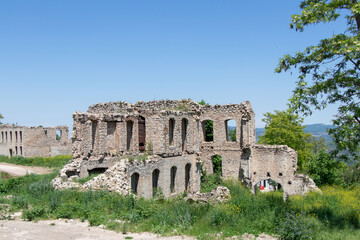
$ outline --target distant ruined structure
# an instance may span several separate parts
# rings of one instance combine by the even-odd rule
[[[33,157],[39,156],[40,157],[46,157],[60,155],[71,155],[71,143],[68,138],[69,131],[67,126],[47,127],[29,127],[10,125],[0,125],[0,130],[1,134],[0,139],[0,155],[4,155],[10,157],[14,156]]]
[[[222,162],[222,177],[239,180],[252,187],[256,192],[256,184],[263,180],[271,179],[282,185],[284,192],[284,197],[295,194],[301,194],[316,187],[312,180],[305,176],[295,174],[297,166],[297,153],[292,149],[286,146],[268,146],[255,144],[255,119],[253,110],[249,102],[244,102],[240,104],[216,105],[201,105],[191,100],[160,100],[133,104],[122,102],[101,103],[90,106],[86,113],[78,112],[73,114],[72,150],[73,160],[60,171],[60,175],[52,181],[53,185],[57,189],[65,188],[106,189],[124,194],[132,193],[148,198],[154,196],[160,188],[165,197],[184,192],[194,193],[200,190],[201,167],[208,173],[213,173],[215,165],[213,163],[214,156],[221,156]],[[82,185],[72,180],[86,177],[95,173],[100,174]],[[229,137],[229,121],[235,122],[236,140]]]

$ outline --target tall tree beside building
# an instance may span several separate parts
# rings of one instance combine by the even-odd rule
[[[310,46],[294,55],[285,55],[279,62],[276,72],[283,72],[296,69],[299,71],[297,86],[291,99],[291,107],[298,113],[302,113],[306,116],[311,115],[313,110],[321,110],[326,108],[329,104],[338,103],[338,112],[333,120],[333,124],[337,127],[328,131],[333,136],[336,147],[334,154],[346,159],[350,153],[356,160],[360,158],[360,148],[359,144],[360,140],[360,37],[360,2],[356,0],[305,0],[300,3],[301,14],[297,14],[292,16],[290,27],[301,32],[309,25],[332,22],[344,17],[347,21],[344,32],[322,40],[316,45]]]

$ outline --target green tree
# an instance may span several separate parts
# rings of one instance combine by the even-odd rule
[[[298,155],[298,168],[300,171],[304,169],[305,164],[311,157],[312,153],[313,145],[310,140],[312,135],[304,132],[304,126],[302,126],[303,119],[297,115],[293,114],[290,110],[280,111],[276,110],[274,114],[269,112],[264,114],[265,118],[262,120],[266,123],[264,135],[259,137],[259,143],[263,144],[276,145],[286,145],[297,151]]]
[[[347,154],[342,154],[346,149],[355,159],[359,159],[360,123],[360,81],[359,77],[360,71],[360,3],[356,0],[303,0],[300,5],[301,13],[292,16],[290,27],[298,31],[303,31],[306,26],[310,25],[335,21],[342,17],[347,18],[347,26],[344,32],[322,40],[316,45],[307,47],[306,49],[293,55],[286,55],[280,60],[275,72],[282,72],[292,69],[297,68],[299,72],[298,81],[291,102],[291,107],[295,110],[302,113],[306,116],[311,115],[313,110],[321,110],[325,108],[330,104],[336,103],[339,105],[337,114],[333,120],[333,124],[337,127],[328,131],[334,138],[336,149],[333,153],[340,157],[347,158]]]
[[[340,161],[336,161],[330,154],[325,152],[326,151],[322,151],[318,154],[314,154],[310,162],[309,160],[306,165],[307,172],[312,178],[318,186],[325,185],[341,185],[344,183],[343,178],[343,173],[347,171],[347,166],[344,162]]]
[[[3,117],[1,113],[0,114],[0,119],[3,119]],[[1,125],[3,123],[1,122],[0,122]]]

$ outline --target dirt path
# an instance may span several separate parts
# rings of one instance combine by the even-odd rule
[[[159,237],[160,236],[150,233],[132,233],[124,234],[102,229],[98,227],[89,227],[87,222],[81,222],[77,220],[53,220],[39,221],[37,223],[19,220],[0,220],[0,239],[15,240],[71,240],[120,240],[124,239],[145,240],[159,239],[160,240],[190,240],[195,239],[185,236]]]
[[[10,175],[17,176],[24,176],[24,175],[33,173],[38,174],[45,174],[53,172],[51,168],[39,167],[25,166],[12,164],[6,163],[0,163],[0,171],[9,173]]]

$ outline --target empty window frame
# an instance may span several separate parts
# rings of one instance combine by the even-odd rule
[[[94,150],[95,146],[96,137],[97,133],[97,121],[91,121],[91,126],[92,142],[92,150]]]
[[[139,116],[138,121],[138,132],[139,150],[140,152],[144,152],[145,150],[146,132],[145,118],[141,116]]]
[[[56,140],[59,141],[61,140],[62,136],[62,130],[56,130]]]
[[[222,176],[222,157],[219,155],[214,155],[212,158],[213,169],[213,173],[216,174],[220,176]]]
[[[19,132],[15,131],[15,142],[18,143],[18,133]]]
[[[188,120],[184,118],[183,120],[182,118],[182,151],[186,150],[186,146],[187,132],[188,124]]]
[[[21,145],[20,147],[20,154],[22,157],[23,153],[23,149]]]
[[[174,193],[176,189],[175,190],[176,179],[176,175],[177,169],[174,165],[170,170],[170,192],[173,193]]]
[[[133,131],[133,123],[134,125],[133,121],[129,120],[130,121],[126,121],[126,128],[127,136],[126,141],[127,139],[126,150],[129,151],[131,150],[132,137]]]
[[[139,181],[140,176],[139,174],[135,172],[135,174],[134,172],[131,176],[131,187],[132,193],[136,194],[138,193]]]
[[[2,130],[1,135],[1,140],[2,138],[1,142],[4,143],[4,132]]]
[[[236,142],[237,135],[236,134],[236,120],[230,119],[231,120],[226,120],[225,123],[226,139],[226,141],[232,142]]]
[[[20,143],[22,143],[22,139],[23,135],[22,137],[22,131],[19,132],[20,136]]]
[[[158,191],[159,185],[159,179],[160,173],[159,169],[155,169],[152,174],[152,188],[153,192],[152,193],[153,197],[155,197]]]
[[[212,142],[214,138],[213,129],[213,121],[211,120],[204,120],[202,123],[203,133],[204,139],[202,139],[206,142]]]
[[[12,131],[10,131],[10,143],[12,143]]]
[[[171,118],[169,121],[169,144],[170,146],[174,144],[174,135],[175,123],[175,119]]]
[[[191,169],[191,165],[189,162],[187,165],[186,163],[185,170],[185,191],[189,191],[190,189],[189,190],[190,186],[190,179]]]

